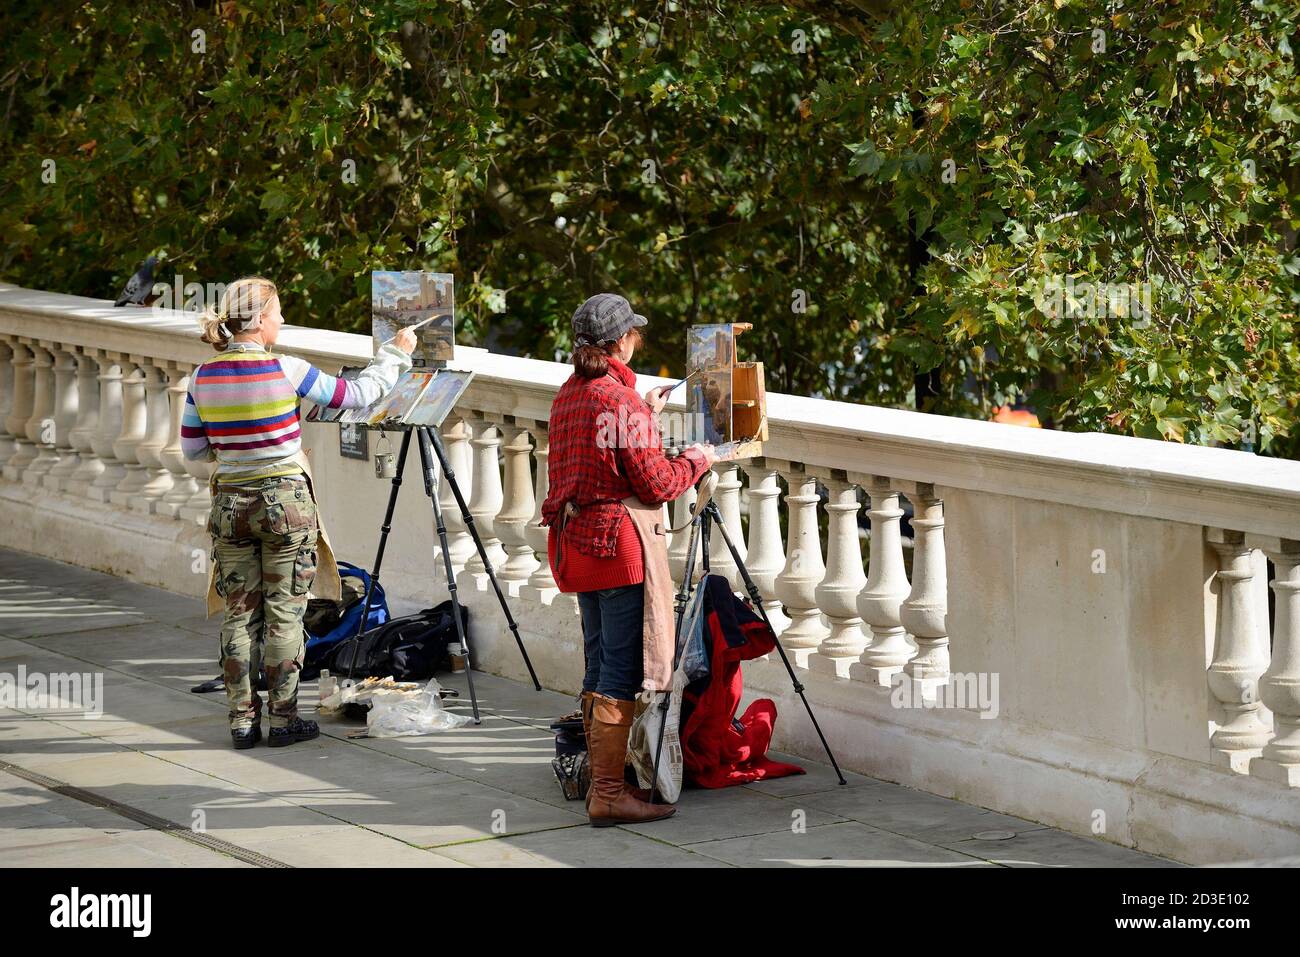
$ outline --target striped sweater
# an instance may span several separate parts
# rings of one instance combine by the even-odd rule
[[[192,375],[181,427],[181,445],[186,459],[216,458],[216,478],[223,483],[241,484],[302,471],[292,460],[301,449],[299,404],[302,399],[330,408],[363,408],[388,392],[411,363],[410,357],[392,345],[385,344],[368,367],[354,380],[332,377],[298,357],[273,355],[258,344],[237,342],[197,367]]]

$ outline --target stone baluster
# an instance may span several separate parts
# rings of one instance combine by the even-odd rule
[[[100,353],[99,360],[98,384],[100,389],[99,426],[91,438],[92,449],[104,468],[91,480],[87,488],[87,494],[93,501],[108,502],[112,491],[125,475],[125,466],[116,458],[114,446],[123,425],[123,408],[122,367],[116,354]]]
[[[532,432],[535,444],[533,453],[536,461],[534,500],[534,514],[525,529],[526,539],[535,552],[539,560],[521,594],[538,601],[549,602],[558,591],[551,569],[548,557],[548,544],[549,528],[542,526],[542,507],[549,493],[549,433],[544,424],[532,426]]]
[[[1259,756],[1271,733],[1260,712],[1259,679],[1270,663],[1259,646],[1256,608],[1253,599],[1253,580],[1255,572],[1253,550],[1245,541],[1242,532],[1220,529],[1207,529],[1207,538],[1218,557],[1219,569],[1215,576],[1219,587],[1218,615],[1212,663],[1207,672],[1209,688],[1222,707],[1222,719],[1210,740],[1214,761],[1238,773],[1247,773],[1251,759]]]
[[[12,350],[11,365],[14,382],[13,402],[6,420],[6,430],[13,439],[14,449],[3,469],[4,478],[19,482],[23,473],[37,455],[36,445],[27,438],[27,424],[33,413],[35,381],[34,353],[30,344],[21,340],[12,340],[11,345]]]
[[[668,547],[669,564],[671,575],[675,582],[680,583],[685,573],[686,554],[690,538],[690,528],[688,524],[691,509],[697,500],[696,490],[693,486],[688,489],[672,503],[672,524],[668,526],[682,529],[673,534]],[[699,571],[699,561],[697,557],[696,564],[696,578]]]
[[[788,536],[785,565],[776,578],[775,593],[782,602],[790,620],[781,637],[784,647],[798,666],[807,668],[810,657],[828,633],[817,604],[816,589],[826,574],[818,526],[817,506],[820,500],[815,477],[803,471],[802,467],[790,466],[788,470],[781,470],[787,485],[786,504],[788,516]]]
[[[215,461],[184,459],[186,472],[194,479],[195,490],[186,502],[177,509],[176,517],[183,522],[206,525],[210,515],[212,505],[211,488],[211,481],[216,465]]]
[[[192,368],[189,364],[169,363],[168,371],[169,384],[166,391],[168,402],[168,441],[159,454],[160,462],[172,475],[172,487],[155,504],[156,513],[172,517],[179,517],[181,509],[187,505],[197,492],[197,480],[187,466],[181,443],[181,428]]]
[[[497,571],[499,579],[504,583],[521,583],[527,581],[539,564],[525,531],[534,514],[536,507],[531,461],[532,444],[528,429],[515,424],[506,424],[502,429],[506,439],[503,449],[504,459],[503,505],[494,520],[494,526],[504,546],[506,560]],[[518,585],[511,585],[512,593],[518,594]]]
[[[14,454],[16,447],[12,436],[9,432],[6,422],[13,410],[15,383],[13,364],[14,349],[9,337],[0,335],[0,475],[2,468]]]
[[[154,512],[156,506],[173,487],[172,475],[161,459],[161,453],[171,440],[172,424],[167,377],[163,368],[149,360],[143,367],[146,403],[146,428],[144,436],[136,448],[137,458],[146,476],[130,503],[132,510],[147,513]]]
[[[56,347],[53,343],[41,342],[33,346],[34,364],[34,393],[32,413],[27,421],[26,436],[36,449],[37,454],[21,475],[24,485],[42,485],[44,477],[59,460],[55,445],[55,396],[54,363]]]
[[[504,501],[499,450],[502,444],[502,429],[486,419],[471,442],[473,463],[472,493],[469,502],[469,509],[488,558],[495,570],[499,571],[505,558],[505,552],[495,526],[496,517],[500,512]],[[476,578],[486,576],[483,560],[476,551],[465,563],[465,571]]]
[[[1259,681],[1261,702],[1273,713],[1275,734],[1263,748],[1261,757],[1250,762],[1250,774],[1293,787],[1300,787],[1300,541],[1273,538],[1262,546],[1274,565],[1275,574],[1272,586],[1275,596],[1275,615],[1271,663]]]
[[[100,398],[100,385],[98,380],[100,351],[89,348],[79,348],[76,357],[77,416],[70,433],[72,446],[76,451],[78,460],[76,469],[59,482],[59,490],[78,497],[85,497],[90,484],[102,473],[105,466],[93,449],[94,438],[99,426]]]
[[[56,491],[63,488],[68,479],[81,464],[73,435],[78,420],[79,402],[78,357],[72,348],[59,348],[54,355],[54,402],[53,425],[55,453],[57,460],[43,476],[43,486]]]
[[[472,431],[469,421],[464,417],[452,415],[444,421],[442,436],[448,459],[456,477],[457,483],[468,503],[472,491],[474,472],[474,457],[471,442]],[[458,573],[476,552],[474,542],[469,534],[449,482],[441,481],[439,487],[439,499],[445,522],[453,567]]]
[[[721,462],[712,467],[718,475],[718,483],[713,496],[728,532],[742,559],[746,559],[746,544],[741,520],[740,501],[741,484],[739,467],[733,462]],[[743,586],[736,564],[720,531],[715,527],[710,529],[710,573],[727,577],[733,590],[741,590]]]
[[[866,580],[863,568],[857,518],[861,505],[856,484],[843,478],[841,473],[822,478],[830,496],[826,506],[828,521],[826,574],[815,590],[817,603],[830,624],[830,632],[807,662],[810,670],[847,678],[852,665],[856,664],[867,642],[857,600]]]
[[[789,623],[775,592],[775,579],[784,566],[785,556],[781,539],[779,504],[780,491],[776,470],[763,459],[757,459],[742,465],[748,479],[748,533],[746,567],[759,590],[763,606],[775,632],[779,635]]]
[[[914,543],[911,591],[900,607],[901,624],[916,640],[917,654],[905,664],[905,674],[922,683],[923,695],[948,682],[949,662],[947,624],[947,583],[943,500],[937,497],[933,484],[900,481],[900,486],[913,503],[914,513],[912,523],[915,539]]]
[[[148,421],[145,363],[132,357],[123,357],[121,361],[123,406],[122,430],[114,442],[114,453],[124,466],[124,475],[110,496],[112,504],[129,507],[149,478],[145,468],[138,458],[137,449],[146,436]]]
[[[899,523],[904,513],[899,504],[899,495],[887,477],[873,476],[863,482],[870,499],[869,517],[870,521],[869,570],[866,586],[858,596],[858,609],[872,631],[871,641],[862,653],[859,666],[851,670],[851,677],[888,687],[914,652],[901,621],[901,605],[910,593],[903,556]]]

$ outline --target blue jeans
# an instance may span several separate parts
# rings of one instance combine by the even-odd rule
[[[581,593],[577,596],[582,619],[586,665],[583,686],[583,692],[594,692],[619,700],[632,700],[639,692],[642,679],[644,584],[638,583],[622,587]]]

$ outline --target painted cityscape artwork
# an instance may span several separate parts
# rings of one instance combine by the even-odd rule
[[[442,368],[454,357],[454,275],[419,271],[373,271],[372,275],[372,333],[375,349],[394,337],[400,329],[424,323],[416,332],[418,345],[411,358],[415,367]]]
[[[693,422],[701,426],[696,440],[716,445],[732,441],[732,379],[735,351],[733,327],[730,323],[692,326],[688,331],[687,372],[693,374],[687,385],[687,407]]]
[[[474,374],[472,371],[462,371],[447,369],[441,369],[436,372],[432,381],[411,409],[402,420],[404,424],[419,426],[440,427],[466,390]]]

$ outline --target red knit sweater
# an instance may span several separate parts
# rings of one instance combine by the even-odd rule
[[[571,547],[564,549],[562,567],[556,564],[556,550],[557,528],[551,526],[548,537],[548,559],[559,590],[566,593],[587,592],[641,583],[644,579],[643,556],[640,538],[630,517],[625,515],[618,530],[615,555],[609,559],[590,555]]]

